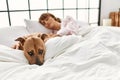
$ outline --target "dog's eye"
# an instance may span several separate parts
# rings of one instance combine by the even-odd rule
[[[40,54],[44,53],[43,52],[43,50],[39,49],[38,52]]]
[[[27,53],[31,56],[35,55],[34,54],[34,51],[33,50]]]

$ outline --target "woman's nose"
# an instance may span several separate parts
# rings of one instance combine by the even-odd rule
[[[50,25],[46,22],[45,25],[47,27]]]
[[[45,24],[49,24],[49,21],[45,21]]]

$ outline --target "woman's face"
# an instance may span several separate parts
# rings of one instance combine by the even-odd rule
[[[49,29],[56,30],[58,30],[59,25],[58,27],[59,23],[60,22],[57,22],[54,18],[50,17],[46,18],[46,19],[41,22],[43,22],[45,27]]]

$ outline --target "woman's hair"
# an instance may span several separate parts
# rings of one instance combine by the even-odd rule
[[[53,14],[49,13],[44,13],[40,16],[39,20],[39,24],[40,23],[44,25],[44,23],[42,21],[50,17],[54,18],[54,20],[55,20],[60,23],[61,23],[61,22],[60,18],[55,17]]]

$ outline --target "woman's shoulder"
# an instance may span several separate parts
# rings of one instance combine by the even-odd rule
[[[67,17],[63,19],[61,25],[61,26],[65,26],[63,27],[68,26],[66,25],[70,22],[76,21],[70,16],[65,16]]]
[[[74,20],[73,17],[69,16],[67,16],[62,20],[65,21],[69,21]]]

